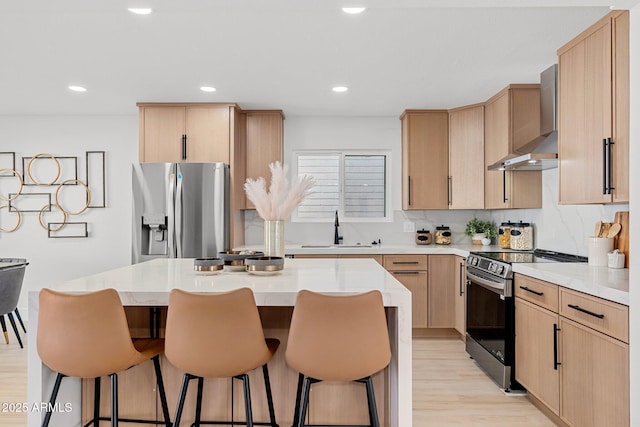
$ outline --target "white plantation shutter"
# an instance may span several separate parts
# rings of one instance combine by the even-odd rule
[[[361,218],[365,217],[372,218],[384,218],[385,214],[385,156],[381,155],[366,156],[364,155],[345,155],[344,160],[344,177],[343,181],[344,193],[344,217]]]
[[[297,172],[299,176],[308,175],[314,177],[316,183],[310,195],[299,206],[294,217],[298,220],[312,220],[333,219],[337,210],[341,219],[357,219],[382,220],[386,219],[387,205],[387,155],[383,154],[318,153],[298,153],[297,158]]]

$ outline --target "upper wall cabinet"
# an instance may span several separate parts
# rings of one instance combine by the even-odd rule
[[[229,104],[147,104],[139,103],[140,162],[219,162],[230,163],[230,138],[231,134],[230,123],[231,110],[236,106]]]
[[[415,209],[448,209],[449,204],[448,197],[448,166],[449,162],[448,147],[448,110],[406,110],[400,117],[402,124],[402,186],[403,196],[402,205],[404,210]]]
[[[450,209],[484,209],[484,171],[485,167],[484,156],[484,104],[477,104],[449,110],[449,195],[448,200]]]
[[[499,161],[540,135],[540,91],[538,83],[528,85],[510,85],[488,100],[485,104],[485,138],[484,142],[485,152],[484,193],[486,209],[522,208],[538,208],[542,207],[541,184],[541,171],[488,171],[486,167]]]
[[[559,198],[561,204],[614,203],[629,202],[629,11],[616,11],[610,13],[558,50],[559,60],[559,175],[560,179]]]
[[[269,164],[278,161],[283,162],[283,126],[284,116],[281,110],[244,110],[246,121],[246,177],[254,179],[259,177],[263,177],[269,182],[271,175]],[[247,198],[245,202],[247,210],[255,208]]]

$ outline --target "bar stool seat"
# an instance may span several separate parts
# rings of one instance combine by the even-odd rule
[[[286,361],[289,367],[299,372],[299,376],[294,415],[294,427],[303,427],[308,405],[311,384],[321,381],[357,381],[366,385],[370,426],[379,427],[379,422],[371,376],[385,368],[389,364],[391,357],[390,346],[385,312],[381,293],[377,291],[351,295],[327,295],[304,290],[298,293],[292,317],[285,356]]]
[[[37,342],[38,353],[43,363],[57,373],[48,408],[54,407],[61,382],[64,377],[93,378],[95,390],[93,419],[88,423],[95,427],[99,426],[101,420],[111,420],[111,427],[117,427],[119,422],[129,422],[171,425],[159,360],[164,348],[164,339],[132,339],[129,330],[123,306],[116,290],[108,289],[82,294],[67,294],[44,288],[40,291]],[[143,363],[153,360],[162,409],[164,421],[119,418],[118,407],[118,373]],[[111,381],[111,417],[100,417],[100,384],[102,376],[109,376]],[[48,426],[53,412],[46,412],[42,427]]]
[[[230,425],[245,424],[249,427],[256,425],[265,425],[277,427],[267,364],[277,350],[280,342],[276,339],[265,339],[259,314],[252,291],[248,288],[241,288],[230,292],[202,294],[173,289],[170,294],[166,326],[166,345],[165,354],[170,363],[185,372],[174,419],[174,427],[179,426],[189,383],[193,379],[197,379],[197,391],[195,421],[192,425],[198,427],[202,424],[217,424]],[[230,421],[201,421],[203,385],[204,378],[233,378],[243,382],[246,422]],[[262,366],[270,418],[270,422],[253,422],[248,372]]]

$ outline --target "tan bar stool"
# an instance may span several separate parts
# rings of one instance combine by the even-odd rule
[[[381,293],[377,291],[351,295],[326,295],[303,290],[298,293],[293,313],[285,356],[288,366],[299,372],[298,388],[294,416],[294,427],[303,427],[308,405],[311,384],[321,381],[357,381],[366,385],[370,425],[374,427],[380,427],[371,376],[384,368],[389,364],[391,356],[386,318]]]
[[[37,339],[37,349],[42,362],[57,373],[48,408],[54,407],[61,382],[64,377],[93,378],[95,387],[93,420],[88,423],[98,427],[101,420],[111,420],[111,427],[117,427],[119,422],[130,422],[171,425],[159,360],[164,347],[164,339],[131,339],[124,309],[118,294],[113,288],[82,294],[69,294],[58,292],[45,288],[40,291]],[[119,418],[118,409],[118,373],[150,360],[153,360],[162,407],[164,421]],[[111,382],[111,417],[100,417],[100,377],[109,375]],[[52,413],[47,411],[42,426],[49,426]]]
[[[246,421],[246,426],[263,425],[277,427],[270,384],[267,364],[279,346],[278,339],[265,339],[261,322],[252,291],[247,287],[228,292],[211,294],[199,294],[173,289],[170,295],[166,326],[166,357],[176,367],[185,372],[175,415],[174,427],[179,426],[189,381],[196,378],[198,382],[195,421],[193,425],[198,427],[202,424],[219,424],[232,425],[245,423],[229,421],[201,421],[202,397],[204,378],[230,378],[243,381]],[[248,372],[262,366],[270,418],[269,423],[253,422]]]

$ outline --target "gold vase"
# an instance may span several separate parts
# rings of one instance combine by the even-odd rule
[[[264,220],[264,252],[265,256],[284,257],[285,240],[284,237],[284,220]]]

